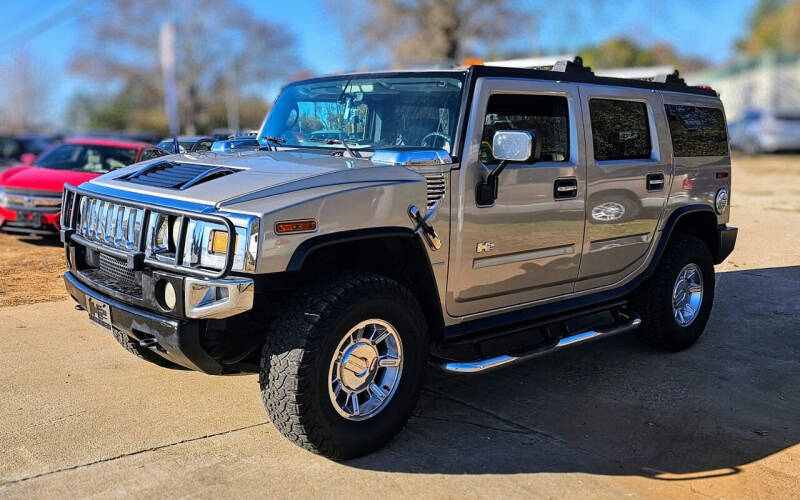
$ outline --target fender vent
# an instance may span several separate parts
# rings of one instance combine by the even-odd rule
[[[427,186],[427,206],[430,207],[443,198],[445,194],[446,182],[443,174],[434,174],[432,175],[425,175]]]
[[[126,180],[133,183],[150,186],[182,190],[218,178],[235,173],[239,170],[229,167],[170,162],[160,162],[150,164],[130,174],[117,178],[121,180]]]

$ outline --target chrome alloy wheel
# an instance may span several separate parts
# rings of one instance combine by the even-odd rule
[[[378,319],[369,319],[359,323],[349,330],[337,346],[329,370],[329,396],[334,407],[341,416],[349,420],[359,421],[368,419],[379,413],[389,402],[398,388],[402,372],[403,360],[402,342],[396,329],[386,321]]]
[[[672,307],[675,320],[680,326],[685,327],[689,326],[696,318],[702,305],[703,295],[703,279],[700,267],[693,263],[688,263],[679,273],[673,288],[672,301]]]

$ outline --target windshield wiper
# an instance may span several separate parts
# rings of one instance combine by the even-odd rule
[[[351,149],[347,142],[339,139],[331,139],[313,138],[308,139],[313,142],[318,142],[327,144],[332,145],[342,145],[353,158],[361,158],[362,156],[358,152]]]
[[[285,143],[286,140],[278,137],[272,136],[263,136],[260,138],[264,140],[268,143],[264,146],[260,146],[258,149],[260,150],[277,151],[276,147]],[[269,143],[275,144],[276,146],[272,147]]]

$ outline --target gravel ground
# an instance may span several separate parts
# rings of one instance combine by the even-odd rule
[[[68,297],[64,287],[62,277],[65,270],[65,264],[63,248],[57,238],[43,238],[32,236],[22,236],[0,233],[0,307],[60,300]]]

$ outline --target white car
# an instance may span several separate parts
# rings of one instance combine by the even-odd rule
[[[747,111],[742,119],[729,125],[730,143],[732,148],[741,150],[749,154],[769,153],[783,151],[800,150],[800,110],[793,112],[751,109]]]

